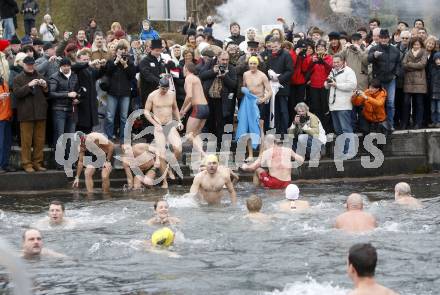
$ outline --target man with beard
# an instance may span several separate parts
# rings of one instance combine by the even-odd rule
[[[218,170],[219,165],[217,156],[212,154],[207,156],[206,163],[206,169],[195,176],[190,191],[193,194],[197,194],[210,205],[219,205],[221,201],[223,194],[223,188],[225,185],[229,192],[232,204],[236,204],[236,193],[229,175],[223,173]]]

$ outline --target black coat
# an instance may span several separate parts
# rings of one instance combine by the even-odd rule
[[[52,100],[52,110],[63,111],[68,112],[72,112],[73,103],[72,105],[73,98],[68,97],[68,92],[78,91],[78,78],[76,74],[72,72],[68,79],[62,72],[57,72],[50,77],[49,82],[49,96]]]
[[[433,94],[436,98],[440,98],[440,66],[436,65],[435,66],[431,68],[430,74],[431,90]]]
[[[91,128],[99,124],[98,117],[98,104],[96,88],[96,81],[103,75],[103,71],[92,68],[86,63],[77,63],[72,66],[72,71],[77,74],[78,78],[78,85],[81,89],[83,86],[86,91],[80,98],[81,102],[77,107],[78,109],[78,117],[77,126],[87,128]]]
[[[140,76],[140,80],[141,96],[143,104],[144,105],[149,94],[158,88],[159,84],[160,76],[161,74],[166,73],[166,67],[163,59],[158,60],[158,59],[150,54],[142,59],[139,65]]]
[[[280,88],[277,95],[284,96],[288,96],[290,92],[290,81],[293,74],[293,62],[291,57],[289,53],[283,49],[280,49],[276,56],[271,55],[267,55],[267,70],[272,70],[280,75],[278,79],[283,88]]]
[[[6,19],[7,18],[11,18],[15,16],[19,11],[18,5],[16,1],[14,0],[0,0],[0,18]]]
[[[112,96],[129,97],[131,94],[131,82],[135,77],[136,73],[136,69],[133,62],[130,59],[128,62],[128,66],[129,67],[125,68],[120,64],[115,65],[114,59],[107,61],[106,68],[106,74],[109,78],[109,85],[110,87],[107,93]]]
[[[376,45],[370,49],[368,56],[368,61],[373,64],[373,77],[379,79],[381,82],[386,83],[390,82],[398,76],[400,59],[400,50],[395,47],[390,45],[386,46],[380,45]],[[384,53],[377,58],[374,57],[374,53],[377,51]]]
[[[228,71],[223,78],[223,87],[221,93],[221,97],[223,105],[223,116],[226,117],[230,116],[234,111],[235,105],[235,99],[231,100],[228,98],[230,93],[236,93],[237,83],[238,85],[237,75],[235,67],[231,65],[228,65]],[[217,76],[217,72],[214,72],[213,68],[217,63],[217,59],[213,59],[208,63],[200,70],[199,77],[202,83],[205,95],[208,99],[208,101],[212,99],[209,95],[209,91],[214,81]]]
[[[228,37],[230,39],[235,42],[235,43],[239,45],[241,42],[245,41],[245,36],[241,35],[234,36],[232,35]]]

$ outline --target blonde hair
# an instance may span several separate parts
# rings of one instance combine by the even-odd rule
[[[116,27],[119,26],[119,29],[122,29],[122,27],[120,23],[118,22],[113,22],[111,25],[111,31],[114,31],[112,32],[116,31]]]
[[[258,212],[261,210],[262,206],[262,199],[259,197],[255,195],[251,195],[246,201],[246,205],[249,212],[253,213],[254,212]]]
[[[26,53],[20,52],[15,56],[14,62],[14,66],[16,66],[21,65],[21,64],[26,56],[28,55],[24,54]]]

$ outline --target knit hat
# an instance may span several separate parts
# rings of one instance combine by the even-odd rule
[[[37,45],[42,46],[44,45],[44,42],[40,39],[34,39],[33,41],[33,45]]]
[[[11,43],[7,40],[0,40],[0,51],[4,51],[10,44]]]
[[[340,38],[340,33],[336,32],[331,32],[328,34],[329,40],[339,40]]]
[[[43,50],[45,51],[47,50],[56,47],[54,46],[56,45],[51,42],[46,42],[43,46]]]
[[[70,59],[69,59],[65,57],[64,58],[63,57],[59,63],[60,68],[62,66],[67,65],[71,66],[71,62]]]
[[[433,57],[434,61],[437,59],[440,59],[440,52],[436,52]]]
[[[21,43],[23,46],[26,45],[32,45],[33,43],[32,37],[31,39],[27,34],[26,36],[25,36],[21,39]]]
[[[123,30],[118,30],[114,33],[115,39],[120,39],[124,38],[126,34],[125,33]]]
[[[32,65],[35,64],[35,59],[32,57],[28,56],[24,58],[23,61],[24,64]]]

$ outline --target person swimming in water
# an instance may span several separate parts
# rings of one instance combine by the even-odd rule
[[[246,198],[246,205],[249,213],[244,217],[254,221],[262,222],[266,222],[270,221],[270,216],[266,214],[260,212],[263,204],[261,197],[259,197],[255,195],[251,195],[247,200]]]
[[[352,193],[347,199],[346,204],[347,212],[340,214],[336,219],[335,227],[344,231],[354,233],[366,232],[372,230],[377,227],[377,225],[375,217],[369,213],[363,211],[363,201],[362,196],[356,193]]]
[[[64,217],[65,211],[65,207],[62,202],[57,200],[53,200],[49,205],[48,216],[36,222],[34,226],[39,229],[46,229],[50,227],[72,228],[75,226],[75,222],[73,220]]]
[[[304,210],[310,208],[310,205],[308,201],[300,200],[299,201],[300,196],[300,192],[298,186],[294,184],[289,184],[285,190],[285,194],[286,200],[282,201],[279,206],[279,209],[284,212],[296,212]]]
[[[181,222],[178,218],[170,216],[169,213],[169,205],[167,201],[165,200],[159,200],[154,203],[154,206],[155,216],[147,221],[147,224],[151,226],[152,225],[163,225],[176,224]]]
[[[395,203],[413,208],[415,209],[422,208],[422,205],[420,201],[419,201],[411,195],[411,189],[409,184],[405,182],[400,182],[398,183],[397,183],[394,189],[395,193]]]
[[[377,253],[375,247],[368,243],[367,244],[361,243],[352,246],[349,250],[347,268],[348,275],[354,283],[355,287],[348,295],[397,295],[395,292],[377,283],[374,278],[377,261]]]
[[[243,164],[241,168],[245,171],[255,171],[261,184],[266,188],[273,189],[284,189],[290,184],[293,165],[291,159],[302,165],[304,158],[297,154],[292,149],[282,146],[282,141],[277,141],[274,135],[269,134],[265,136],[264,148],[267,148],[255,162],[251,164]],[[267,171],[261,167],[267,167],[269,171]]]
[[[169,251],[169,247],[173,246],[175,241],[175,234],[169,227],[164,227],[157,230],[152,234],[150,239],[147,240],[143,243],[146,250],[151,253],[165,255],[172,258],[177,258],[181,256],[176,253]]]
[[[236,203],[236,193],[231,180],[230,175],[218,170],[219,166],[218,160],[217,156],[212,154],[207,156],[206,161],[206,170],[199,173],[194,177],[193,183],[190,190],[190,193],[200,196],[210,205],[216,205],[220,204],[223,194],[223,188],[225,185],[229,192],[232,205]]]
[[[31,228],[27,229],[23,232],[22,239],[22,257],[26,259],[39,259],[43,257],[61,258],[65,258],[66,256],[62,254],[46,248],[43,248],[43,239],[40,231],[36,229]]]

